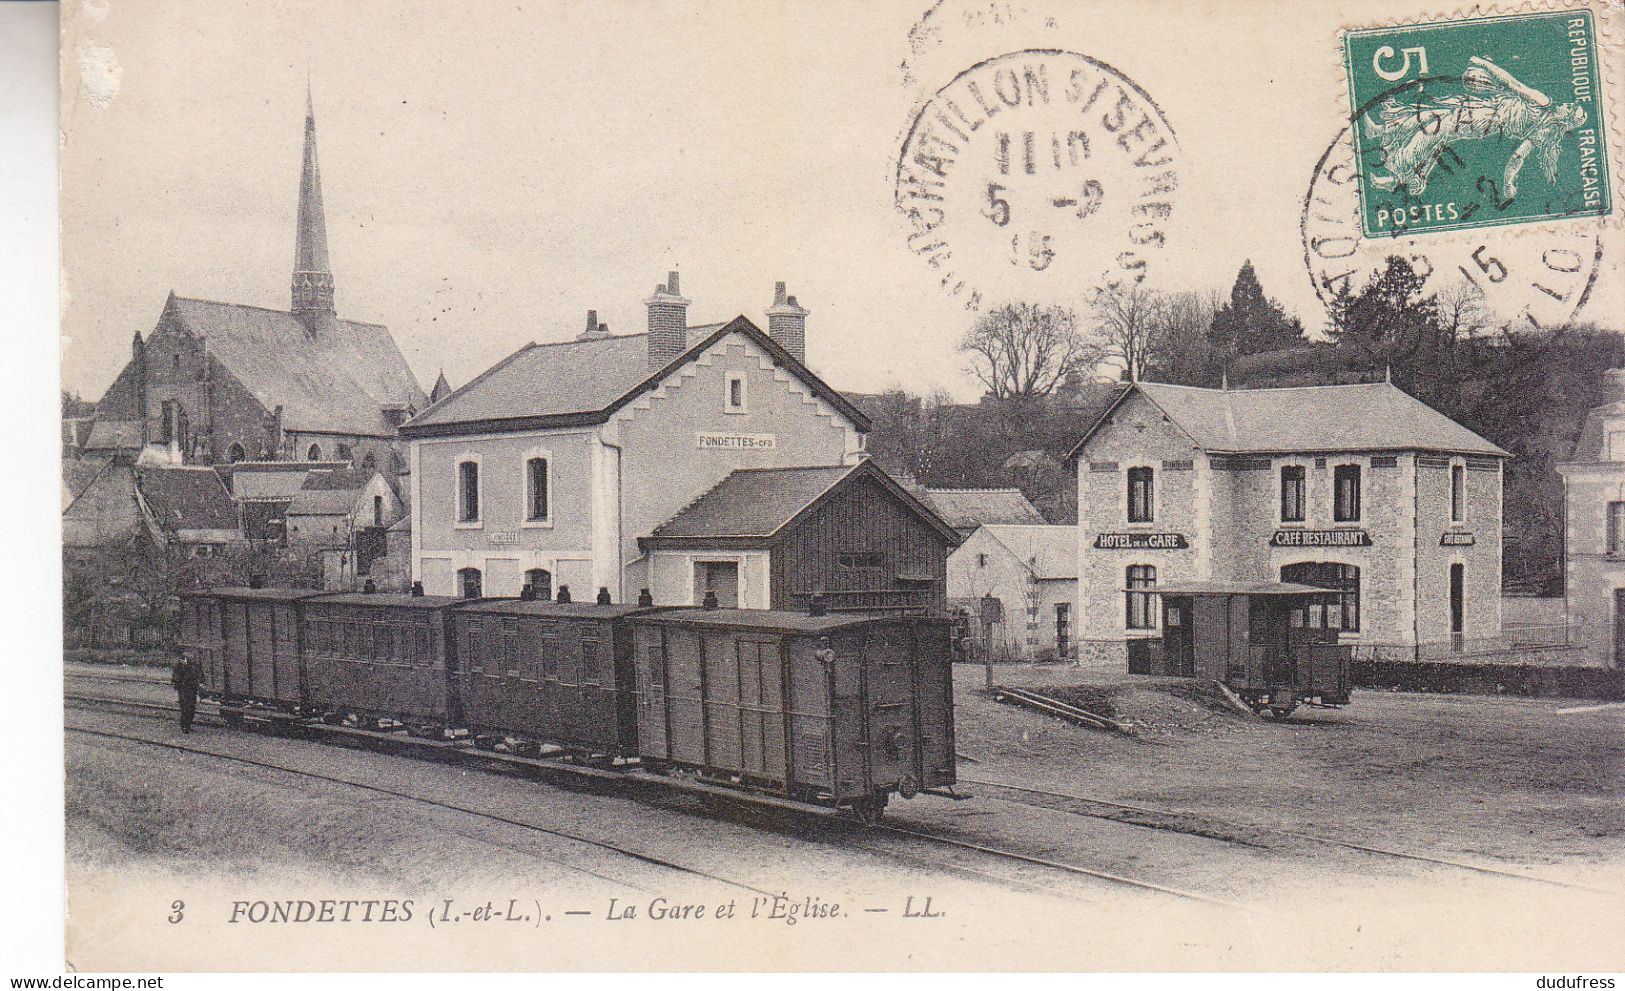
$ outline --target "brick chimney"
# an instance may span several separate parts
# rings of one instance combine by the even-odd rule
[[[769,336],[799,361],[805,362],[805,319],[809,311],[799,305],[795,296],[786,296],[786,283],[778,280],[775,284],[774,302],[767,311]]]
[[[679,290],[679,272],[670,271],[666,284],[656,286],[654,293],[645,301],[648,311],[648,359],[650,369],[662,368],[687,349],[687,322],[686,311],[690,301],[682,297]]]
[[[609,328],[607,324],[602,324],[598,322],[596,310],[589,310],[587,314],[586,329],[575,339],[579,341],[601,339],[609,337]]]

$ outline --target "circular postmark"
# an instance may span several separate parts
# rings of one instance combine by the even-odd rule
[[[931,267],[943,289],[974,311],[993,300],[1051,299],[1114,283],[1144,281],[1161,258],[1179,186],[1180,150],[1173,131],[1152,97],[1115,68],[1085,55],[1058,49],[1028,49],[990,58],[968,68],[928,98],[912,117],[895,164],[894,204],[907,223],[907,247]]]
[[[1601,270],[1603,242],[1597,231],[1578,226],[1571,230],[1541,226],[1427,232],[1413,229],[1409,220],[1424,228],[1441,210],[1455,211],[1447,220],[1505,209],[1506,199],[1494,176],[1465,177],[1475,196],[1447,204],[1402,191],[1394,208],[1383,213],[1388,233],[1368,237],[1362,222],[1366,217],[1361,184],[1370,180],[1368,173],[1388,166],[1379,147],[1363,158],[1356,149],[1354,130],[1378,104],[1419,84],[1413,82],[1382,93],[1359,108],[1320,158],[1305,199],[1300,228],[1305,264],[1319,300],[1329,308],[1339,294],[1358,292],[1392,255],[1404,258],[1426,279],[1425,291],[1437,292],[1454,283],[1466,283],[1482,293],[1486,307],[1501,318],[1538,327],[1568,322],[1586,302]],[[1432,167],[1448,170],[1461,162],[1443,151]]]

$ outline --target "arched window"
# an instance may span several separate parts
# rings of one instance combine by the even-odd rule
[[[1356,566],[1332,562],[1305,562],[1286,566],[1281,569],[1281,581],[1327,589],[1331,594],[1325,597],[1308,597],[1311,602],[1294,608],[1292,626],[1355,632],[1360,629],[1360,569]]]
[[[528,570],[525,574],[525,582],[532,588],[534,597],[543,600],[550,600],[552,596],[552,577],[549,570],[538,568]]]
[[[1132,565],[1126,568],[1126,628],[1133,630],[1148,630],[1157,628],[1158,623],[1157,596],[1148,590],[1156,585],[1156,567],[1147,565]]]
[[[384,518],[384,498],[380,495],[373,496],[373,525],[376,527],[382,527]]]
[[[307,450],[307,460],[312,461],[317,461],[321,460],[322,452],[319,444],[312,443]]]
[[[370,473],[374,471],[376,467],[376,461],[373,452],[368,451],[361,462],[361,469],[363,472]]]
[[[243,460],[246,458],[246,452],[242,445],[234,442],[227,451],[227,462],[234,464]]]
[[[338,443],[336,450],[336,455],[339,460],[349,461],[352,456],[352,450],[351,446],[345,443]]]
[[[527,520],[534,522],[544,521],[549,518],[550,508],[549,461],[543,457],[531,457],[526,464]]]
[[[458,518],[461,523],[477,523],[480,519],[480,493],[479,464],[475,461],[461,461],[458,467]]]
[[[461,597],[467,599],[479,598],[483,595],[482,588],[482,577],[480,569],[470,567],[458,570],[458,589]]]

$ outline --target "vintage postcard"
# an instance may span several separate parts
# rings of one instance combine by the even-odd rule
[[[884,3],[65,0],[61,9],[61,432],[67,968],[73,971],[1508,971],[1570,974],[1625,970],[1625,209],[1625,11],[1608,0],[1451,6],[1422,1],[900,0]]]

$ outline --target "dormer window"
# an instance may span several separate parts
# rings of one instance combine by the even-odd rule
[[[747,378],[743,372],[728,372],[725,379],[724,412],[732,414],[742,414],[748,412]]]
[[[1625,461],[1625,429],[1609,430],[1607,437],[1607,455],[1609,460],[1617,462]]]

